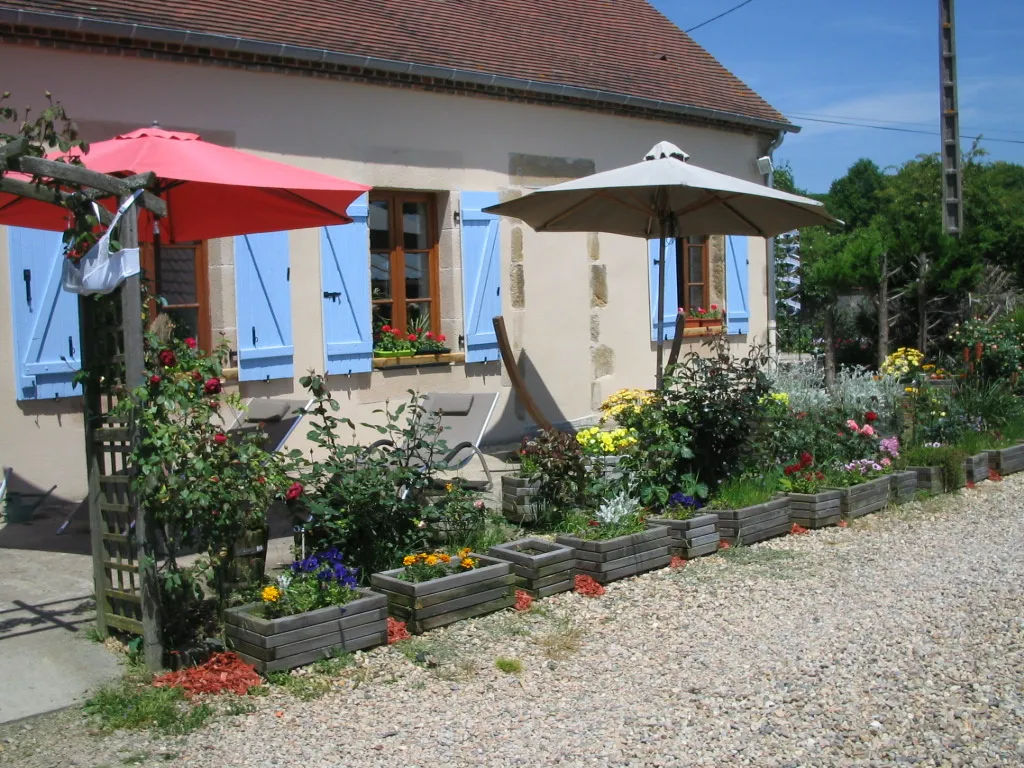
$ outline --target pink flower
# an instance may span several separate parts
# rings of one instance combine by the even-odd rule
[[[883,467],[887,467],[890,466],[892,462],[890,461],[892,460],[887,457],[880,459],[880,463]]]
[[[482,500],[476,500],[473,505],[474,509],[479,510],[483,510],[485,507],[485,502]]]
[[[860,434],[867,436],[874,436],[874,429],[869,425],[864,425],[860,430]]]
[[[851,419],[846,422],[847,427],[854,431],[859,431],[859,426],[855,420]]]
[[[184,339],[184,343],[187,348],[192,349],[197,349],[197,343],[196,339],[192,337],[187,337],[189,338]]]
[[[227,440],[227,436],[223,433],[219,433],[214,436],[215,443],[220,444],[224,444]]]
[[[295,481],[287,490],[285,496],[287,501],[292,501],[298,499],[303,493],[304,489],[301,483]]]
[[[713,311],[717,311],[718,309],[718,305],[716,304],[712,304],[711,303],[710,308]]]

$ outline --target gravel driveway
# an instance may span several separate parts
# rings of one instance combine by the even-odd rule
[[[91,737],[80,713],[71,712],[0,731],[0,763],[29,767],[78,765],[299,766],[615,766],[1022,766],[1024,758],[1024,474],[947,497],[905,506],[834,529],[767,542],[612,585],[599,600],[567,595],[543,601],[541,612],[496,615],[431,633],[406,650],[415,662],[394,648],[371,651],[334,681],[332,693],[304,702],[277,691],[255,701],[256,711],[217,720],[189,736],[166,740],[138,733]],[[497,657],[520,660],[522,672],[508,675],[495,667]]]

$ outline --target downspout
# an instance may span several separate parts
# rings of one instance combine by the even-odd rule
[[[766,335],[769,355],[771,353],[773,337],[776,333],[776,266],[775,261],[776,239],[774,236],[767,239],[766,275],[768,300],[768,318]],[[773,162],[770,170],[765,179],[766,185],[770,188],[774,188],[774,163],[773,154],[781,145],[785,138],[785,131],[780,130],[777,135],[768,145],[766,154]]]

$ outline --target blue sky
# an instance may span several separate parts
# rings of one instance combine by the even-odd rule
[[[791,162],[798,185],[812,192],[823,192],[860,157],[870,157],[883,167],[899,164],[919,154],[939,151],[939,137],[815,123],[800,116],[846,119],[938,133],[938,2],[934,0],[754,0],[748,5],[691,34],[696,41],[803,130],[787,137],[775,158]],[[961,134],[1024,141],[1024,0],[960,0],[956,8]],[[741,0],[652,0],[654,5],[684,30],[738,4]],[[1024,144],[983,142],[991,158],[1024,163]]]

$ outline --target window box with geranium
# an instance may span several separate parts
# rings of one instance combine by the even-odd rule
[[[402,567],[370,575],[373,590],[386,596],[389,615],[406,623],[408,631],[417,634],[464,619],[478,616],[511,607],[515,601],[515,578],[510,563],[463,550],[453,554],[441,551],[412,553],[404,557]]]
[[[683,308],[679,308],[679,314],[684,316],[684,329],[704,329],[703,333],[715,332],[723,328],[723,310],[716,304],[712,304],[708,307],[699,306],[688,311]]]
[[[226,610],[224,614],[225,634],[235,651],[262,673],[291,669],[335,654],[370,648],[387,643],[387,598],[366,589],[358,588],[357,571],[347,567],[341,554],[334,548],[294,563],[286,573],[258,591],[258,601]]]
[[[383,325],[376,336],[373,350],[374,356],[379,358],[400,357],[411,357],[416,353],[415,344],[416,338],[415,334],[410,335],[406,334],[399,328],[393,328],[388,325]]]

